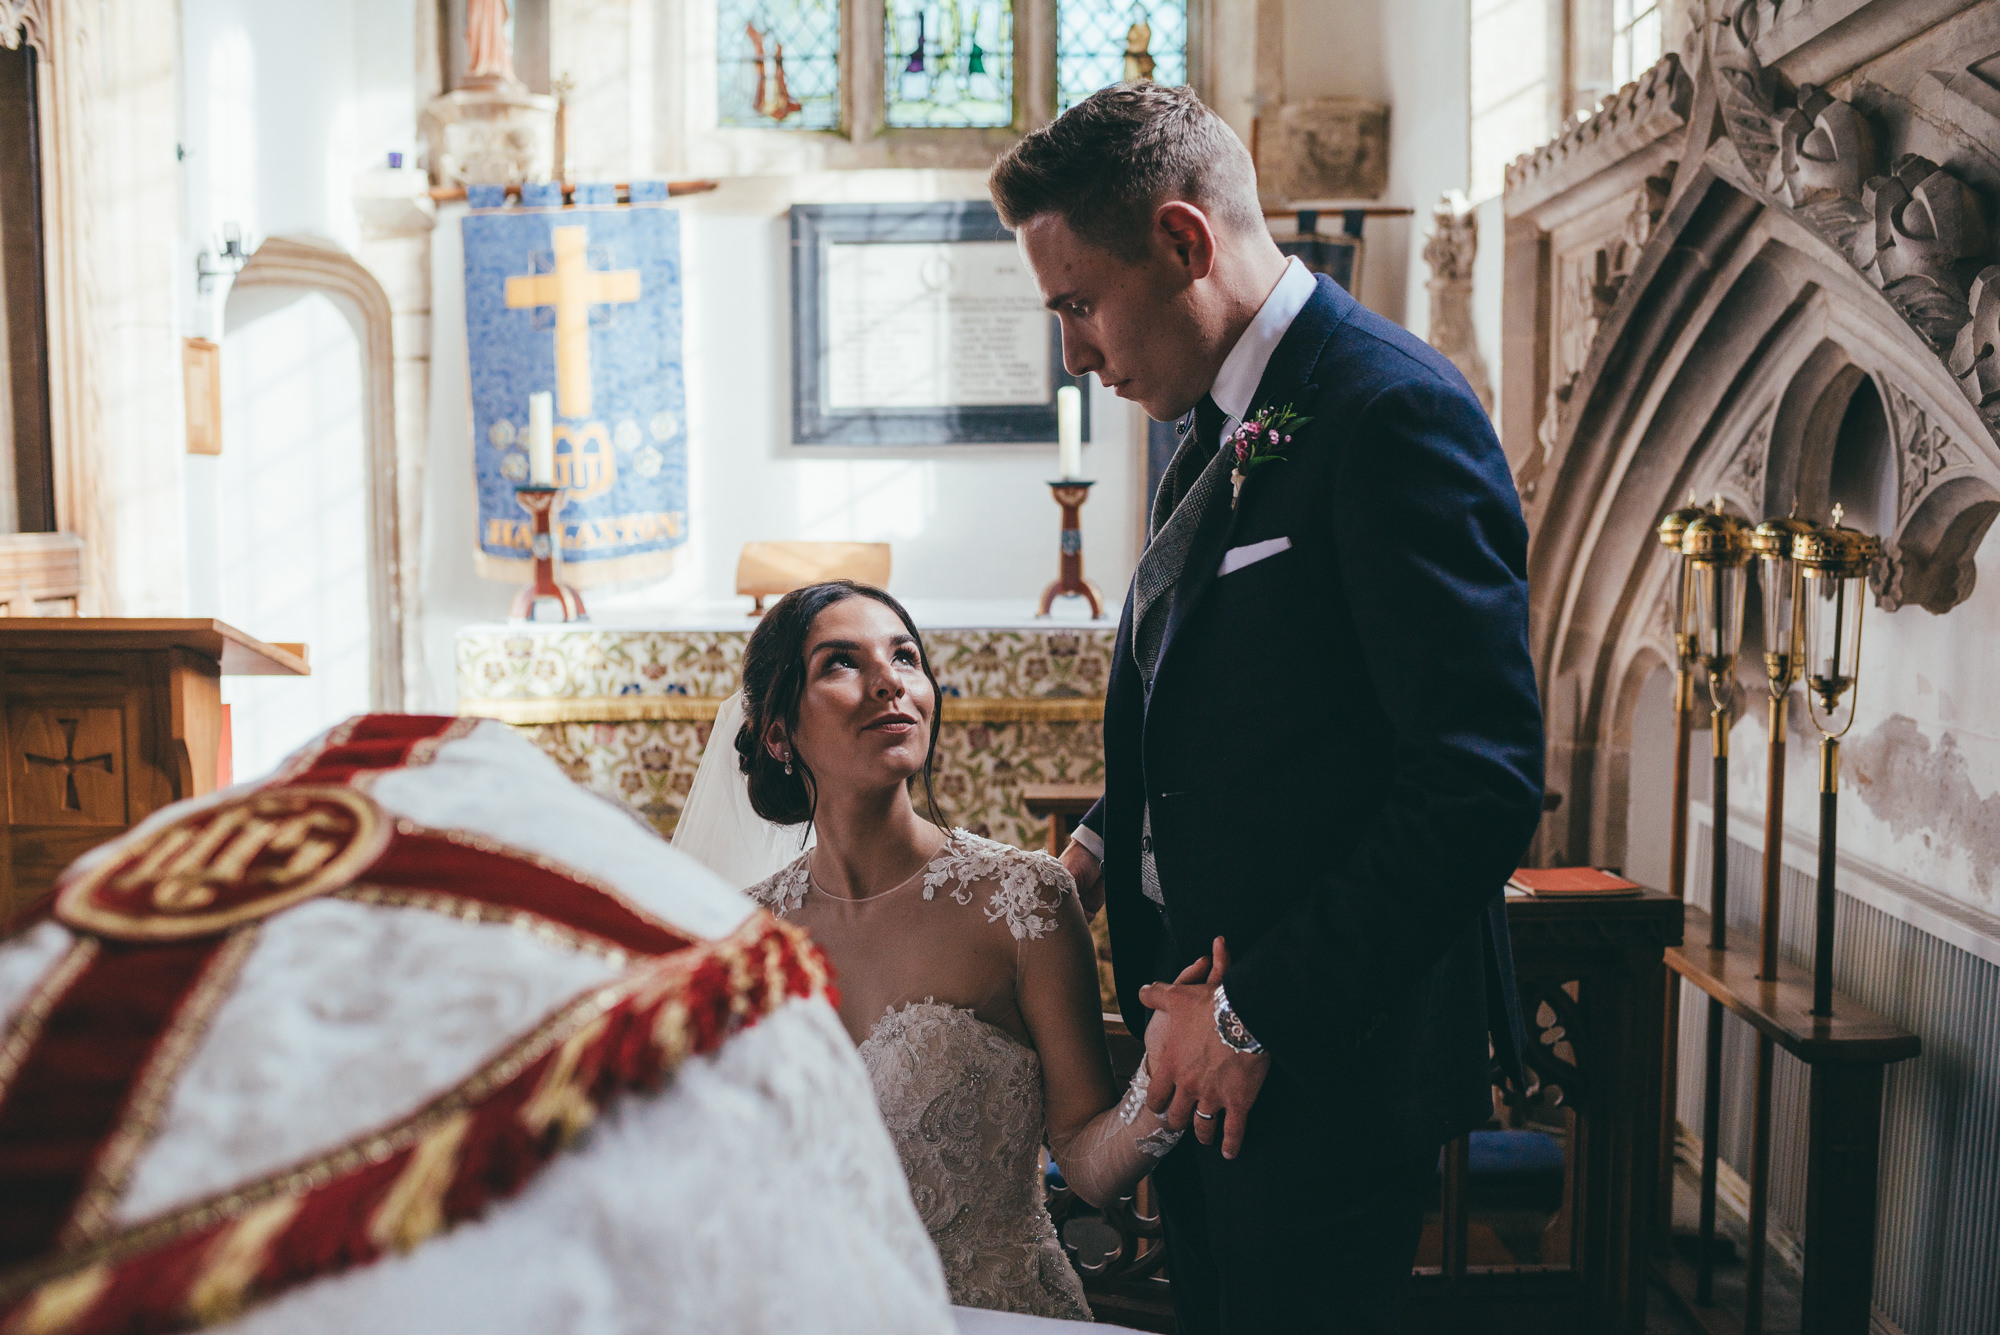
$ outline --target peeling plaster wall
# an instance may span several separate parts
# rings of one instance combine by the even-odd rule
[[[1996,919],[1995,934],[2000,936],[2000,543],[1988,538],[1977,555],[1978,582],[1970,599],[1941,618],[1914,606],[1889,614],[1871,605],[1864,619],[1858,705],[1854,726],[1843,743],[1839,840],[1843,854],[1858,857]],[[1786,822],[1792,830],[1811,840],[1817,832],[1818,736],[1806,719],[1802,695],[1794,695],[1786,781]],[[1731,797],[1738,813],[1763,811],[1767,714],[1762,698],[1754,695],[1732,738]]]

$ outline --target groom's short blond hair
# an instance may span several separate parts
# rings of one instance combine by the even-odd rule
[[[1057,214],[1083,239],[1131,259],[1143,254],[1155,209],[1171,199],[1193,203],[1219,225],[1241,233],[1264,227],[1251,155],[1230,127],[1189,89],[1139,81],[1104,88],[1021,140],[994,166],[988,185],[1002,221],[1012,230],[1043,214]]]

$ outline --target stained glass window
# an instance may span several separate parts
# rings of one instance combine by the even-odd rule
[[[840,0],[717,0],[718,124],[722,126],[817,130],[838,129],[841,119]]]
[[[1169,86],[1187,83],[1187,0],[1058,0],[1057,49],[1057,111],[1062,112],[1101,88],[1117,82],[1150,79]]]
[[[885,67],[885,120],[891,128],[954,128],[1005,127],[1014,123],[1014,42],[1011,0],[887,0]]]

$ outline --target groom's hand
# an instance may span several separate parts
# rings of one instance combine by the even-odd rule
[[[1223,1157],[1233,1160],[1240,1150],[1249,1114],[1269,1070],[1269,1054],[1250,1055],[1238,1052],[1223,1042],[1214,1022],[1214,993],[1229,965],[1225,942],[1218,936],[1212,965],[1203,979],[1198,971],[1210,961],[1197,961],[1172,984],[1154,983],[1140,989],[1139,1000],[1156,1014],[1147,1031],[1151,1083],[1147,1103],[1155,1113],[1165,1113],[1169,1127],[1178,1131],[1192,1124],[1200,1143],[1212,1144],[1220,1134]],[[1156,1042],[1153,1029],[1163,1027],[1165,1032]]]
[[[1068,870],[1076,884],[1079,899],[1087,917],[1094,917],[1103,904],[1104,894],[1101,865],[1098,859],[1073,839],[1064,850],[1061,859],[1063,866]]]

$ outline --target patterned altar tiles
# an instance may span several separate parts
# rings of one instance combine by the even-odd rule
[[[721,698],[736,690],[748,630],[630,630],[581,628],[554,633],[527,633],[497,628],[461,631],[456,642],[457,692],[461,707],[469,703],[656,694]],[[1116,635],[1112,628],[925,629],[923,638],[946,696],[1016,699],[1102,698]]]
[[[1099,724],[1092,722],[947,723],[940,736],[934,771],[938,803],[947,822],[1024,849],[1046,848],[1046,824],[1028,813],[1021,801],[1021,788],[1034,783],[1101,783],[1103,772]],[[522,725],[521,732],[558,762],[572,779],[633,809],[666,836],[672,836],[713,725],[707,722],[650,721]]]

